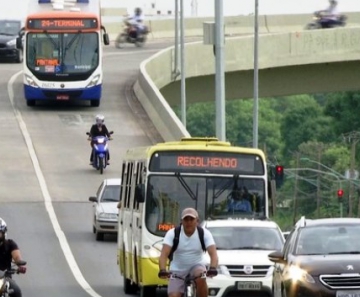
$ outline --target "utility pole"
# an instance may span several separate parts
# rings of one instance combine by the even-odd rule
[[[317,217],[320,218],[320,214],[321,198],[321,176],[318,172],[317,179]],[[320,172],[321,168],[321,160],[322,150],[322,146],[321,144],[318,148],[318,169]]]
[[[354,185],[352,181],[355,177],[355,164],[356,150],[356,146],[360,139],[360,132],[356,131],[353,131],[348,133],[343,134],[343,139],[347,142],[351,144],[350,168],[349,181],[349,196],[348,200],[349,206],[349,211],[348,216],[352,218],[353,212]],[[359,203],[358,209],[360,209],[360,205]]]
[[[298,177],[297,173],[295,177],[294,194],[294,209],[293,218],[293,222],[294,226],[296,224],[297,210],[297,201],[298,183]],[[296,156],[296,168],[299,168],[299,165],[300,155],[297,151]]]
[[[258,111],[259,107],[258,88],[258,41],[259,37],[258,28],[258,1],[260,0],[255,0],[254,32],[254,95],[253,116],[253,146],[254,148],[258,148]]]

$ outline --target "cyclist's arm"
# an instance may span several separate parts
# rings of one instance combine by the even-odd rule
[[[207,251],[210,257],[210,267],[212,267],[216,268],[218,265],[218,257],[216,247],[215,245],[212,245],[207,248]]]
[[[159,269],[162,270],[166,270],[166,268],[167,260],[171,250],[171,246],[167,245],[168,244],[163,244],[163,245],[160,256],[159,261]]]
[[[161,253],[159,259],[159,269],[162,270],[166,270],[166,268],[168,257],[171,251],[175,234],[174,228],[172,228],[166,233],[164,238]]]
[[[210,267],[212,267],[216,268],[218,265],[218,257],[217,253],[216,246],[215,242],[211,233],[208,229],[204,228],[204,240],[206,248],[207,251],[210,257]]]

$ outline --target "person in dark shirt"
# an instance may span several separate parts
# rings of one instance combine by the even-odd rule
[[[92,140],[91,139],[98,136],[105,136],[109,138],[111,137],[109,132],[104,122],[105,119],[103,115],[97,115],[95,119],[96,121],[97,122],[91,126],[89,138],[91,141],[90,146],[91,144],[92,149],[90,157],[90,165],[93,165],[94,151],[94,144]],[[107,165],[109,165],[110,155],[110,153],[108,149],[107,160]]]
[[[4,220],[0,218],[0,270],[2,271],[6,270],[11,269],[11,264],[13,260],[16,263],[22,261],[21,253],[17,244],[14,240],[5,238],[7,237],[7,226]],[[10,294],[11,297],[21,297],[22,295],[21,291],[19,287],[12,278],[10,281],[10,288],[13,289],[13,293]],[[18,266],[18,273],[26,273],[26,266]]]

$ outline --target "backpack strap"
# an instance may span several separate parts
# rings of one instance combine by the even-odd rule
[[[170,253],[168,257],[170,261],[172,261],[173,255],[177,248],[179,243],[179,239],[181,230],[181,225],[175,227],[174,232],[173,247],[172,245]]]
[[[206,252],[206,248],[204,240],[204,229],[202,227],[198,226],[197,227],[198,233],[200,241],[202,248],[203,251]]]

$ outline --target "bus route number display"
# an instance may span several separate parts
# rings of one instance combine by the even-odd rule
[[[27,25],[28,29],[43,30],[75,30],[90,29],[94,29],[98,27],[98,23],[95,18],[87,19],[69,19],[71,18],[59,19],[52,18],[50,19],[29,19]]]
[[[189,172],[193,171],[200,172],[208,172],[239,173],[255,174],[256,175],[264,174],[264,167],[259,156],[255,155],[228,153],[201,152],[195,151],[197,152],[161,152],[154,154],[151,160],[150,167],[150,171],[170,171]]]

